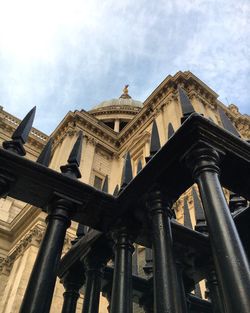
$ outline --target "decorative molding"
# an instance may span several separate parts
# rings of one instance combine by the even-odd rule
[[[32,245],[37,247],[38,248],[39,247],[44,234],[45,228],[40,224],[36,224],[33,228],[29,230],[26,234],[13,248],[10,252],[10,254],[4,258],[5,257],[0,257],[0,274],[9,275],[13,265],[16,259],[20,256]],[[65,237],[63,251],[63,253],[65,253],[70,249],[72,245],[71,242],[73,238],[72,236],[71,236],[67,233]]]
[[[10,253],[6,258],[1,258],[0,261],[0,273],[4,272],[5,273],[9,273],[15,260],[26,251],[29,246],[34,245],[38,247],[39,247],[41,241],[43,236],[44,230],[44,229],[39,228],[37,224],[36,226],[29,231],[14,247]]]

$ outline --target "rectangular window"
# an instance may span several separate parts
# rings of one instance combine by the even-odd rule
[[[95,175],[94,180],[94,187],[97,189],[101,190],[102,186],[103,179]]]

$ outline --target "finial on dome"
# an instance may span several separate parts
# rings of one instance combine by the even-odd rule
[[[127,83],[123,89],[123,94],[119,97],[125,99],[130,99],[131,97],[128,93],[128,89],[129,85]]]

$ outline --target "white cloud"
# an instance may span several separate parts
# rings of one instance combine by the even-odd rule
[[[248,96],[250,65],[249,57],[250,43],[249,32],[250,5],[248,1],[240,0],[236,2],[232,0],[213,1],[203,0],[160,0],[156,2],[127,0],[121,1],[74,0],[69,2],[65,0],[44,1],[26,0],[22,1],[12,0],[7,1],[0,0],[0,102],[6,109],[20,116],[34,104],[38,104],[37,126],[47,131],[53,129],[68,110],[82,107],[86,109],[104,99],[119,96],[123,83],[131,83],[131,94],[143,100],[169,73],[173,74],[179,70],[191,70],[221,95],[222,101],[227,97],[230,101],[240,105],[243,111],[249,113]],[[47,126],[43,124],[47,118]],[[40,122],[38,113],[42,117]]]

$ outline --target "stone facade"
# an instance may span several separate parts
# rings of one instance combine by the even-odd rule
[[[217,107],[221,107],[240,133],[243,139],[250,140],[250,117],[239,113],[237,106],[232,104],[227,107],[218,100],[218,95],[190,72],[179,72],[175,75],[167,77],[152,93],[143,103],[131,99],[127,92],[118,99],[104,102],[88,112],[80,111],[69,112],[49,137],[37,130],[33,128],[26,145],[27,157],[35,161],[50,136],[53,140],[53,156],[49,167],[60,172],[60,166],[66,163],[71,149],[77,137],[78,132],[82,129],[84,136],[83,149],[80,168],[82,174],[81,181],[99,188],[108,174],[109,193],[113,193],[115,186],[120,184],[124,155],[128,150],[131,155],[133,172],[136,176],[137,165],[140,160],[145,166],[145,157],[149,156],[150,144],[150,137],[153,120],[156,120],[159,131],[161,146],[169,139],[167,131],[169,122],[171,122],[175,131],[180,127],[182,113],[177,92],[177,86],[181,86],[189,96],[195,111],[212,120],[217,124],[222,125]],[[27,283],[45,228],[45,218],[46,214],[39,209],[15,199],[8,197],[0,200],[0,313],[14,313],[18,312]],[[0,107],[0,143],[9,139],[20,121]],[[174,205],[177,221],[183,224],[183,206],[184,196],[188,198],[189,208],[193,227],[195,223],[194,212],[191,191],[187,191]],[[60,312],[62,303],[63,286],[57,281],[50,313]],[[76,223],[72,223],[71,227],[67,232],[64,249],[64,253],[71,247],[71,240],[75,237]],[[144,274],[142,268],[144,264],[144,247],[138,247],[139,273]],[[100,308],[101,313],[107,312],[107,301],[102,296]],[[81,312],[83,296],[80,296],[77,312]],[[136,312],[140,311],[137,306]]]

